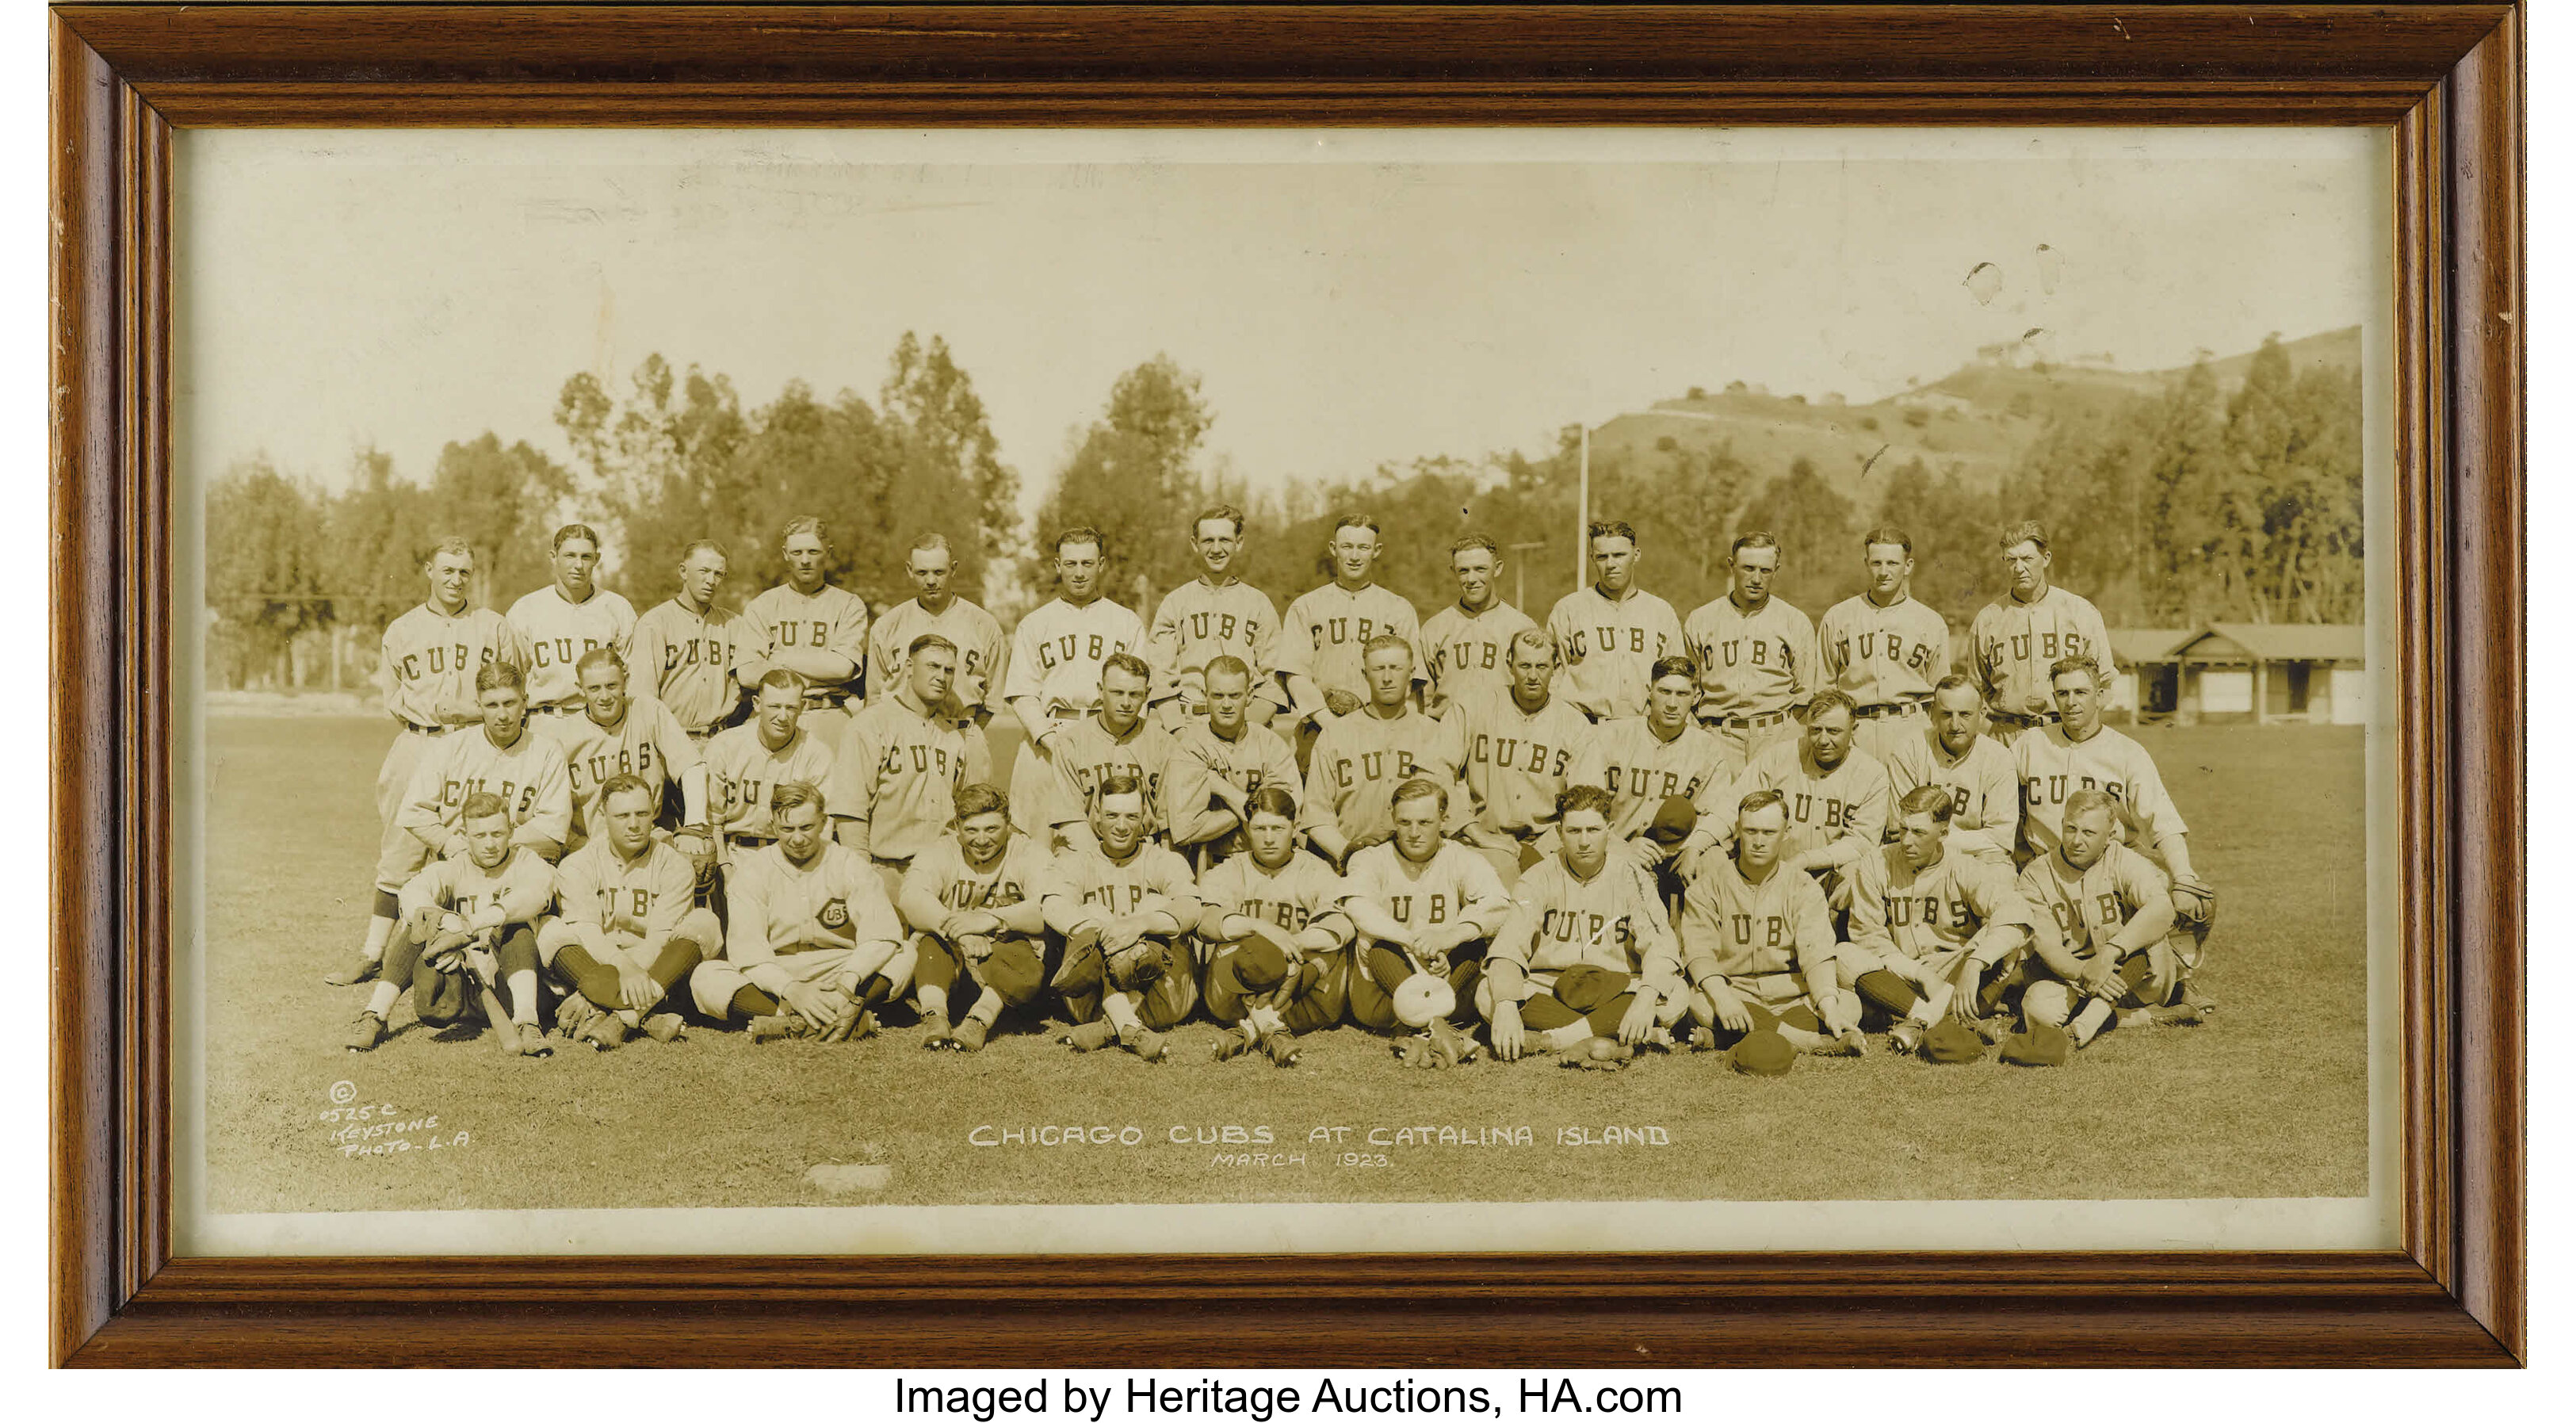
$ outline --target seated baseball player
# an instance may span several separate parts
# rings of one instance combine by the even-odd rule
[[[664,1001],[723,940],[715,914],[694,904],[695,872],[688,857],[652,833],[660,797],[641,778],[621,773],[603,785],[599,809],[605,832],[562,861],[557,873],[557,915],[539,928],[540,955],[563,997],[557,1008],[557,1026],[601,1052],[619,1047],[638,1028],[659,1042],[680,1038],[684,1021]]]
[[[1945,1016],[1973,1029],[1989,1043],[2009,1032],[2009,995],[2022,982],[2017,971],[2024,949],[2055,933],[2019,891],[2008,865],[1950,840],[1948,827],[1955,801],[1945,786],[1919,786],[1901,802],[1898,843],[1874,848],[1855,868],[1849,940],[1841,956],[1843,982],[1874,1006],[1895,1017],[1890,1045],[1909,1054],[1924,1046],[1926,1033]]]
[[[1094,788],[1089,842],[1055,856],[1041,906],[1046,926],[1061,938],[1063,945],[1050,986],[1060,994],[1073,1027],[1058,1039],[1080,1052],[1118,1045],[1148,1061],[1161,1061],[1167,1053],[1166,1032],[1187,1017],[1199,999],[1192,955],[1183,937],[1201,921],[1203,908],[1187,866],[1175,852],[1147,840],[1147,797],[1137,777],[1114,773]]]
[[[701,750],[682,724],[661,702],[649,696],[629,695],[629,669],[615,648],[599,647],[581,654],[574,666],[583,702],[582,714],[554,719],[544,730],[564,748],[570,777],[573,813],[568,852],[586,843],[600,788],[607,778],[622,773],[637,775],[660,794],[667,811],[673,786],[677,786],[684,852],[698,855],[712,848],[707,821],[706,773]]]
[[[958,648],[942,635],[924,632],[907,645],[899,683],[892,694],[868,703],[842,732],[827,793],[838,841],[875,866],[888,899],[899,893],[902,877],[915,855],[944,836],[955,817],[955,792],[960,785],[985,780],[982,738],[969,739],[960,719],[946,715],[959,658]]]
[[[561,746],[528,724],[524,673],[513,663],[493,660],[477,669],[474,685],[483,725],[438,738],[419,758],[395,822],[403,834],[388,836],[376,869],[374,906],[368,937],[354,965],[325,980],[343,986],[374,979],[400,913],[399,891],[434,857],[462,858],[468,849],[460,821],[465,798],[484,790],[502,798],[513,825],[511,840],[550,862],[559,857],[570,823],[570,782]]]
[[[1511,915],[1494,937],[1475,1000],[1489,1024],[1494,1055],[1506,1062],[1534,1052],[1562,1053],[1572,1065],[1612,1065],[1627,1060],[1641,1043],[1670,1040],[1666,1029],[1686,1010],[1686,987],[1671,927],[1650,870],[1629,855],[1611,853],[1610,794],[1597,786],[1575,785],[1561,791],[1555,810],[1560,849],[1523,876],[1513,895]]]
[[[1448,1067],[1473,1059],[1473,1042],[1456,1029],[1473,1024],[1474,994],[1489,941],[1511,912],[1511,900],[1487,859],[1442,835],[1450,812],[1450,790],[1439,781],[1416,777],[1396,787],[1391,801],[1393,838],[1352,854],[1342,904],[1357,933],[1346,1000],[1351,1022],[1380,1034],[1428,1034],[1398,1049],[1414,1065]]]
[[[1681,894],[1684,881],[1701,856],[1720,845],[1734,817],[1727,795],[1742,769],[1730,742],[1699,724],[1694,713],[1699,693],[1699,668],[1691,658],[1677,655],[1660,658],[1651,665],[1646,715],[1600,723],[1585,740],[1569,775],[1570,783],[1599,785],[1611,793],[1613,842],[1653,867],[1668,902]],[[1692,809],[1691,824],[1672,835],[1678,817],[1667,805],[1678,798]],[[1660,821],[1667,833],[1656,833]]]
[[[1233,655],[1211,658],[1201,674],[1207,715],[1184,722],[1172,735],[1173,752],[1162,792],[1173,847],[1202,870],[1240,849],[1249,796],[1264,786],[1276,786],[1294,795],[1302,788],[1293,750],[1282,735],[1252,720],[1249,711],[1258,701],[1249,664]]]
[[[1557,643],[1549,633],[1533,628],[1514,633],[1508,645],[1507,660],[1511,676],[1508,696],[1463,698],[1447,711],[1472,812],[1457,837],[1485,855],[1507,887],[1544,856],[1537,843],[1554,824],[1557,795],[1565,787],[1579,750],[1596,735],[1592,721],[1572,699],[1551,695],[1558,668]]]
[[[1739,795],[1762,789],[1781,791],[1790,824],[1783,852],[1789,867],[1815,876],[1833,908],[1840,912],[1854,905],[1850,868],[1880,847],[1889,821],[1888,773],[1876,759],[1854,748],[1855,707],[1847,694],[1829,688],[1814,695],[1803,712],[1804,730],[1796,739],[1773,746],[1752,758],[1734,789]]]
[[[1838,945],[1824,896],[1811,877],[1786,869],[1779,856],[1788,821],[1779,791],[1756,791],[1741,799],[1735,821],[1733,855],[1707,855],[1685,893],[1678,931],[1686,975],[1693,989],[1689,1010],[1711,1047],[1731,1048],[1753,1032],[1777,1033],[1795,1051],[1857,1057],[1863,1050],[1857,999],[1837,983]]]
[[[1163,786],[1174,748],[1169,731],[1144,715],[1145,699],[1152,684],[1152,672],[1142,658],[1122,651],[1105,658],[1100,675],[1100,707],[1088,715],[1062,724],[1051,746],[1055,801],[1046,818],[1055,838],[1049,850],[1097,847],[1090,823],[1100,787],[1113,777],[1131,778],[1143,789],[1148,837],[1161,838],[1165,830]]]
[[[346,1045],[351,1051],[370,1051],[385,1038],[388,1018],[403,993],[414,988],[414,1013],[425,1026],[442,1029],[464,1018],[477,999],[506,1051],[540,1057],[551,1053],[538,1022],[538,954],[532,924],[553,900],[554,869],[532,850],[512,843],[513,827],[502,799],[489,791],[468,794],[460,810],[460,827],[468,848],[464,857],[435,861],[406,884],[400,894],[401,923],[389,943],[381,973]]]
[[[2044,936],[2035,944],[2039,961],[2021,999],[2025,1033],[2035,1033],[2043,1025],[2066,1030],[2070,1047],[2081,1049],[2129,1013],[2141,1013],[2154,1022],[2199,1022],[2197,1004],[2179,1000],[2185,969],[2182,950],[2198,946],[2187,927],[2179,930],[2166,875],[2148,858],[2118,841],[2118,802],[2104,790],[2080,790],[2067,797],[2057,847],[2024,868],[2018,885],[2027,900],[2050,911],[2062,937],[2053,942]]]
[[[1196,928],[1207,953],[1203,993],[1210,1016],[1226,1027],[1213,1055],[1226,1061],[1257,1046],[1279,1067],[1294,1065],[1298,1055],[1294,1037],[1332,1026],[1340,1020],[1346,1004],[1352,925],[1342,908],[1343,882],[1319,859],[1296,844],[1296,804],[1286,788],[1274,785],[1252,791],[1248,805],[1247,850],[1205,870],[1199,877],[1199,894],[1206,907]]]
[[[690,974],[691,994],[700,1013],[719,1022],[747,1022],[753,1041],[809,1036],[828,1042],[872,1038],[878,1029],[872,1010],[898,993],[911,977],[914,955],[876,869],[854,849],[830,840],[827,796],[811,784],[789,780],[772,788],[769,810],[779,838],[733,862],[726,881],[731,925],[720,956],[707,956]]]
[[[1016,832],[1005,794],[981,782],[963,787],[957,794],[954,832],[914,857],[903,883],[897,907],[914,933],[915,977],[925,1030],[924,1048],[981,1051],[1004,1009],[1025,1007],[1038,999],[1046,984],[1046,936],[1041,901],[1051,863],[1035,837]]]
[[[1355,851],[1386,841],[1391,831],[1392,796],[1399,787],[1418,777],[1432,779],[1450,795],[1444,834],[1462,830],[1470,813],[1457,762],[1455,739],[1446,723],[1429,717],[1413,705],[1415,657],[1411,644],[1401,637],[1383,633],[1366,641],[1361,663],[1370,698],[1346,714],[1330,717],[1313,743],[1307,769],[1301,828],[1317,851],[1346,874]]]
[[[2077,792],[2094,788],[2109,793],[2117,804],[2123,841],[2153,860],[2166,874],[2178,923],[2195,943],[2179,997],[2204,1013],[2211,1007],[2186,982],[2215,917],[2215,891],[2192,872],[2186,826],[2150,756],[2137,741],[2101,722],[2102,686],[2098,669],[2086,657],[2067,657],[2051,665],[2050,678],[2060,721],[2031,727],[2015,738],[2010,749],[2021,787],[2023,845],[2033,860],[2053,852],[2060,839],[2065,804]]]

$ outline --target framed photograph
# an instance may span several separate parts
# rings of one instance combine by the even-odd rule
[[[486,1363],[662,1363],[680,1333],[772,1363],[2515,1363],[2523,1356],[2521,10],[2511,5],[1458,7],[62,7],[55,7],[55,604],[54,818],[54,1359],[81,1364],[300,1364],[403,1357],[429,1339]]]

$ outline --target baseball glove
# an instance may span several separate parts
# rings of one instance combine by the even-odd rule
[[[2178,924],[2204,938],[2214,921],[2217,902],[2214,890],[2195,876],[2175,876],[2170,887]]]

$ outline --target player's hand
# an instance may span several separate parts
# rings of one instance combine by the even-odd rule
[[[1849,877],[1829,871],[1824,878],[1824,887],[1829,908],[1837,912],[1848,912],[1852,906],[1853,886]]]
[[[1976,1008],[1978,973],[1973,961],[1967,961],[1951,976],[1950,985],[1953,991],[1947,1016],[1964,1023],[1979,1017]]]
[[[1326,707],[1336,717],[1349,715],[1361,705],[1359,697],[1350,691],[1339,689],[1327,690],[1325,695]]]
[[[478,945],[469,945],[464,952],[465,964],[469,972],[487,985],[496,985],[502,982],[496,955]]]
[[[1491,1045],[1496,1057],[1504,1061],[1517,1060],[1525,1051],[1525,1037],[1518,1004],[1498,1001],[1494,1006],[1490,1029]]]
[[[670,842],[675,850],[690,857],[695,867],[702,869],[713,853],[713,838],[705,827],[682,827],[674,834]]]
[[[833,1017],[822,1028],[818,1036],[819,1041],[826,1043],[846,1042],[855,1030],[863,1012],[855,997],[835,992],[829,996],[834,1006]]]
[[[1635,995],[1631,1007],[1620,1019],[1617,1036],[1620,1042],[1633,1046],[1643,1043],[1655,1025],[1658,1002],[1650,992],[1640,992]]]
[[[792,982],[775,995],[782,1004],[817,1030],[829,1029],[837,1016],[839,1006],[835,996],[811,983]]]
[[[2178,920],[2189,927],[2206,925],[2214,915],[2215,893],[2208,885],[2194,876],[2175,876],[2170,885],[2171,898]]]
[[[1142,927],[1140,921],[1128,916],[1120,916],[1110,920],[1102,929],[1100,948],[1104,954],[1129,948],[1142,939]]]
[[[1751,1031],[1753,1022],[1749,1011],[1740,998],[1724,983],[1712,981],[1705,987],[1714,1015],[1721,1026],[1731,1032],[1742,1033]]]
[[[624,1006],[640,1011],[650,1009],[660,1002],[664,991],[643,969],[621,963],[619,968],[620,996]]]

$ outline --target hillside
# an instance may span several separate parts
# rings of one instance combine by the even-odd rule
[[[2111,408],[2134,396],[2155,393],[2187,368],[2132,373],[2093,365],[2018,363],[2001,352],[1927,384],[1867,405],[1772,394],[1741,384],[1657,403],[1648,410],[1615,417],[1594,432],[1595,457],[1653,461],[1663,449],[1732,446],[1736,456],[1767,476],[1804,457],[1841,492],[1867,506],[1867,482],[1918,457],[1935,472],[1954,468],[1974,484],[1995,484],[2059,412]],[[2284,343],[2294,368],[2360,364],[2360,330],[2355,326]],[[2241,383],[2254,353],[2244,352],[2208,362],[2223,391]]]

